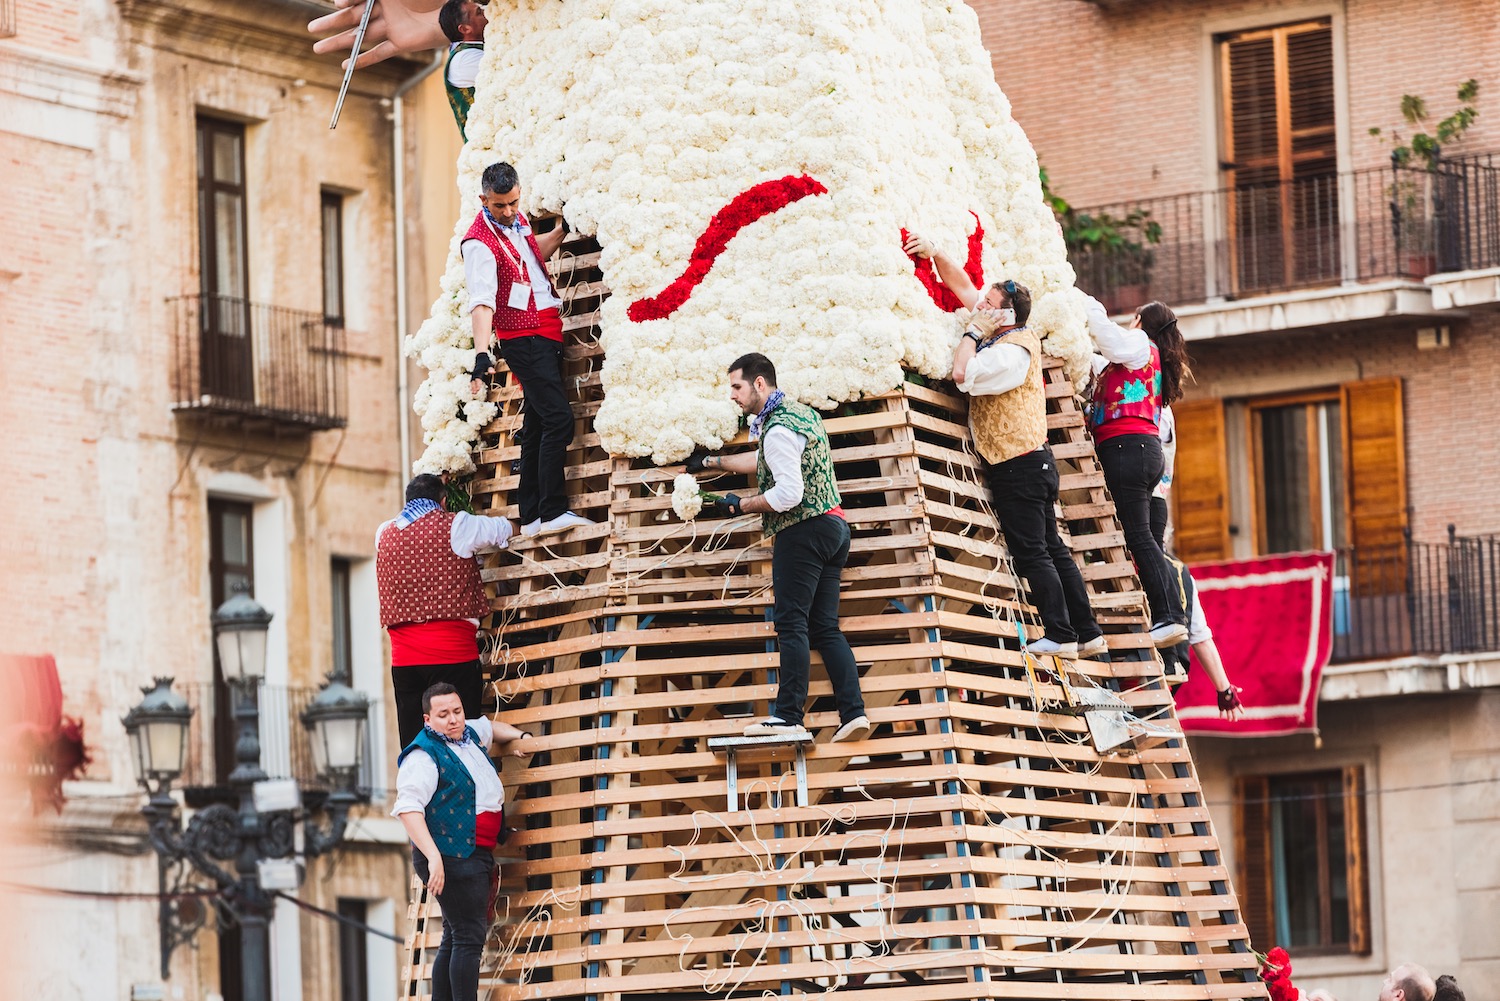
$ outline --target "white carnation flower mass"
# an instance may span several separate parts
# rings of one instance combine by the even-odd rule
[[[684,521],[691,521],[700,513],[704,505],[703,495],[695,477],[688,473],[682,473],[675,477],[672,499],[672,507],[677,516]]]
[[[908,372],[946,379],[962,322],[925,289],[902,245],[902,230],[920,232],[957,261],[966,262],[976,223],[984,230],[979,261],[986,281],[1014,278],[1033,291],[1033,328],[1076,380],[1087,371],[1089,339],[1060,232],[1041,196],[1036,157],[996,83],[973,10],[954,0],[577,0],[565,3],[507,0],[490,17],[484,60],[458,171],[462,205],[474,205],[483,168],[502,159],[519,170],[524,210],[561,212],[574,230],[597,237],[608,298],[601,312],[604,399],[594,423],[602,445],[613,454],[679,462],[696,447],[714,448],[735,434],[739,411],[726,400],[726,365],[752,350],[771,357],[787,395],[822,409],[895,388]],[[429,447],[418,468],[461,473],[473,467],[466,454],[495,408],[471,399],[465,386],[473,352],[459,246],[473,215],[458,219],[439,299],[407,348],[430,372],[415,400]],[[706,263],[690,260],[700,245],[714,251]]]

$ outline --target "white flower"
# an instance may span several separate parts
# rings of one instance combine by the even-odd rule
[[[976,212],[984,226],[983,267],[987,281],[1013,277],[1034,292],[1033,327],[1077,381],[1087,372],[1089,341],[1060,234],[1040,196],[1036,158],[995,82],[972,9],[946,0],[575,0],[518,3],[490,22],[484,63],[459,165],[460,204],[473,207],[483,167],[501,158],[518,167],[525,210],[563,210],[574,228],[599,238],[604,282],[613,292],[601,311],[605,398],[594,424],[607,451],[669,462],[734,435],[738,414],[726,398],[726,364],[748,350],[770,355],[790,396],[823,407],[889,390],[909,371],[946,377],[961,326],[929,299],[900,246],[900,229],[917,230],[963,261]],[[430,373],[414,400],[429,447],[419,466],[455,471],[472,468],[467,453],[495,408],[469,399],[465,378],[473,356],[459,243],[473,218],[468,209],[456,223],[440,297],[406,348]],[[745,227],[732,239],[692,296],[669,317],[636,324],[626,315],[629,304],[658,294],[683,273],[696,242],[715,213],[754,184],[805,172],[828,188]]]
[[[672,497],[672,506],[675,513],[684,521],[692,521],[704,506],[702,493],[694,476],[684,472],[674,479],[674,489]]]

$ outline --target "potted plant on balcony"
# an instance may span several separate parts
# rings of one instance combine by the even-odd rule
[[[1120,215],[1101,210],[1090,212],[1075,208],[1050,188],[1048,176],[1044,167],[1041,176],[1044,197],[1059,221],[1068,253],[1083,286],[1098,296],[1109,313],[1127,312],[1149,300],[1152,268],[1155,262],[1155,253],[1151,248],[1160,243],[1164,231],[1148,209],[1138,207]]]
[[[1386,192],[1389,198],[1399,274],[1415,278],[1425,277],[1436,270],[1436,218],[1433,211],[1434,177],[1438,172],[1444,148],[1459,143],[1479,113],[1474,106],[1480,86],[1474,78],[1459,85],[1456,94],[1460,106],[1452,113],[1436,123],[1431,132],[1426,131],[1429,115],[1425,101],[1420,95],[1404,94],[1400,106],[1403,119],[1414,131],[1406,137],[1394,128],[1387,133],[1377,126],[1368,129],[1371,136],[1390,140],[1393,180]]]

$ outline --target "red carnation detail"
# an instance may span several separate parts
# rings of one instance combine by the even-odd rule
[[[1292,969],[1288,953],[1282,947],[1274,947],[1265,955],[1260,972],[1260,977],[1266,985],[1268,994],[1272,1001],[1300,1001],[1300,991],[1292,985],[1291,977]]]
[[[913,261],[916,276],[935,304],[946,312],[955,312],[962,307],[962,303],[941,281],[936,273],[932,260],[909,255]],[[976,224],[974,232],[969,236],[967,246],[967,258],[963,269],[977,288],[984,288],[982,258],[984,230],[977,214],[971,211]],[[902,246],[910,235],[904,227],[901,231]]]
[[[757,184],[738,195],[715,214],[696,242],[686,271],[657,295],[631,303],[627,309],[628,318],[635,322],[666,318],[686,303],[695,289],[706,277],[720,254],[743,228],[808,196],[826,193],[827,188],[811,176],[789,176]]]

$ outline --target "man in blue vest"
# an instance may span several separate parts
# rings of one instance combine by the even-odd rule
[[[759,494],[741,497],[731,492],[716,504],[721,514],[760,513],[764,534],[773,539],[772,582],[775,598],[774,619],[779,651],[778,696],[769,718],[748,725],[745,736],[808,736],[803,723],[810,668],[810,646],[818,648],[833,688],[841,723],[831,739],[835,742],[861,739],[870,733],[854,655],[838,624],[841,572],[848,559],[851,535],[841,504],[827,435],[817,411],[787,397],[778,388],[774,365],[765,355],[751,352],[729,365],[731,399],[750,417],[750,435],[760,443],[757,451],[728,455],[694,453],[685,467],[692,474],[709,468],[756,475]]]
[[[439,682],[422,693],[424,727],[398,758],[397,795],[392,814],[400,819],[413,845],[413,867],[442,907],[443,933],[432,971],[432,1001],[477,1001],[480,964],[489,924],[489,909],[495,864],[492,852],[503,830],[503,786],[488,750],[493,742],[510,745],[505,752],[518,757],[526,755],[522,741],[532,736],[505,723],[494,724],[482,717],[466,720],[462,700],[453,685]]]

